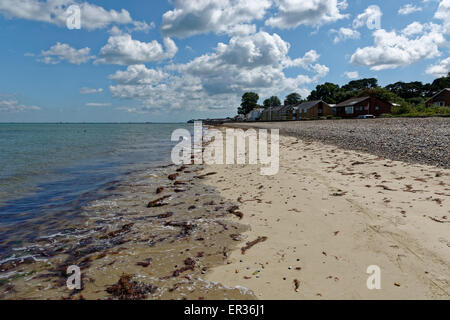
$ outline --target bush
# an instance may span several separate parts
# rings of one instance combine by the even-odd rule
[[[333,116],[332,115],[328,115],[327,114],[326,119],[329,120],[333,119]]]
[[[413,108],[408,104],[408,103],[404,102],[397,106],[392,107],[392,114],[397,115],[407,114],[410,113],[414,112]]]

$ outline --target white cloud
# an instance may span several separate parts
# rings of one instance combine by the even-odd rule
[[[382,18],[383,14],[379,6],[375,5],[370,5],[364,12],[360,14],[354,19],[353,24],[353,28],[357,29],[363,27],[363,26],[367,26],[372,22],[381,21],[381,16]]]
[[[163,39],[165,50],[159,42],[155,40],[148,42],[140,42],[142,41],[132,39],[131,35],[121,33],[117,34],[117,30],[114,30],[114,34],[110,36],[106,45],[101,48],[98,59],[94,63],[109,64],[128,65],[167,60],[174,57],[178,50],[178,49],[174,41],[169,38],[165,38]]]
[[[186,37],[198,34],[213,33],[224,34],[222,33],[236,34],[236,31],[243,31],[248,32],[254,30],[256,27],[248,25],[253,21],[262,19],[272,4],[272,0],[198,0],[194,1],[190,0],[176,0],[174,3],[174,9],[166,12],[163,16],[161,30],[164,35],[171,37]]]
[[[57,64],[63,61],[67,61],[70,63],[79,65],[87,62],[96,57],[90,55],[90,48],[86,47],[78,50],[73,48],[67,44],[63,44],[58,42],[48,50],[41,52],[40,57],[38,61],[48,64]]]
[[[450,34],[450,0],[442,0],[439,5],[434,17],[437,19],[443,20],[444,27],[447,34]]]
[[[407,15],[411,14],[415,12],[419,12],[422,11],[422,8],[412,4],[406,4],[399,9],[398,13],[401,15]]]
[[[95,89],[97,88],[90,88],[84,87],[80,89],[80,93],[83,94],[89,94],[102,93],[103,91],[103,89],[101,88]]]
[[[259,92],[263,96],[295,91],[305,94],[309,91],[303,86],[316,82],[330,71],[327,66],[318,64],[319,54],[312,50],[308,52],[301,58],[291,59],[288,55],[290,45],[276,34],[270,34],[261,31],[251,36],[236,36],[231,38],[228,43],[219,43],[214,52],[200,56],[187,63],[167,66],[165,70],[149,69],[144,65],[138,65],[130,66],[125,70],[117,72],[109,77],[116,83],[109,88],[114,96],[125,99],[137,99],[141,101],[147,111],[160,109],[173,110],[181,109],[202,111],[206,110],[235,109],[239,104],[240,96],[246,91],[253,90]],[[294,78],[287,77],[283,70],[295,67],[301,68],[308,74],[300,74]]]
[[[344,73],[344,77],[345,76],[349,79],[355,79],[359,78],[359,73],[356,71],[348,71]]]
[[[278,11],[275,15],[266,21],[266,25],[282,29],[286,29],[298,27],[300,25],[304,25],[317,27],[325,24],[334,22],[348,17],[348,15],[342,14],[340,10],[345,10],[348,5],[346,1],[339,2],[336,0],[277,0],[275,1]]]
[[[119,11],[113,10],[107,10],[100,6],[86,2],[80,2],[72,0],[49,0],[45,1],[33,0],[0,0],[0,13],[9,18],[17,18],[49,23],[62,27],[66,26],[67,15],[65,11],[71,5],[75,4],[79,6],[81,10],[81,27],[90,30],[104,28],[112,24],[126,25],[129,24],[140,30],[148,29],[152,25],[148,25],[144,22],[134,21],[127,10],[123,9]]]
[[[359,39],[360,37],[360,33],[356,30],[355,30],[348,28],[341,27],[339,30],[333,30],[335,29],[330,30],[331,33],[335,33],[336,35],[333,41],[335,42],[333,43],[338,43],[342,41],[344,41],[348,39]]]
[[[374,37],[374,45],[369,47],[362,48],[358,48],[351,58],[351,63],[362,66],[366,66],[376,71],[386,69],[393,69],[402,66],[406,66],[418,62],[423,59],[428,59],[440,56],[439,46],[443,44],[445,40],[438,26],[434,25],[429,25],[430,31],[412,40],[403,34],[399,35],[395,31],[389,32],[383,29],[377,30],[373,33]]]
[[[40,107],[36,106],[31,106],[25,105],[19,102],[16,98],[6,95],[0,95],[0,112],[16,112],[33,111],[37,111],[41,109]]]
[[[432,65],[431,65],[427,68],[426,73],[432,75],[436,77],[442,77],[447,76],[447,75],[450,71],[450,57],[440,61],[438,64]]]
[[[110,103],[104,103],[94,102],[90,102],[85,104],[87,105],[85,106],[90,107],[107,107],[113,105]]]
[[[413,35],[420,34],[424,31],[424,25],[418,22],[413,22],[403,29],[402,32],[404,35],[409,36]]]

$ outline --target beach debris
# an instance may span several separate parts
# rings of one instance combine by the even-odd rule
[[[441,223],[450,223],[450,221],[445,221],[429,216],[428,216],[430,219],[436,222]]]
[[[227,209],[227,213],[228,212],[232,214],[234,214],[238,209],[239,211],[239,206],[235,205],[231,206],[231,207]]]
[[[144,261],[136,263],[137,266],[140,266],[146,268],[150,265],[151,265],[152,261],[152,258],[148,258],[144,260]]]
[[[232,211],[232,214],[239,218],[241,220],[243,219],[244,215],[242,212],[238,211],[234,211],[233,213]]]
[[[179,174],[177,173],[173,174],[172,174],[168,176],[168,179],[174,181],[175,181]]]
[[[169,212],[161,214],[154,216],[149,217],[152,218],[163,219],[168,218],[174,215],[174,213],[172,212]]]
[[[230,238],[234,240],[235,241],[241,241],[241,236],[238,234],[230,234]]]
[[[164,191],[164,187],[158,187],[156,191],[156,194],[159,194],[163,192]]]
[[[146,298],[148,294],[154,294],[158,288],[155,286],[148,284],[140,283],[131,280],[133,276],[129,275],[123,274],[118,281],[117,284],[107,287],[106,291],[110,294],[116,298],[120,300],[142,300]]]
[[[338,192],[335,192],[330,195],[336,197],[337,197],[346,195],[347,193],[347,192],[339,190]]]
[[[393,284],[396,286],[399,287],[401,286],[401,284],[397,282]]]
[[[194,205],[192,205],[188,207],[188,210],[192,210],[196,209],[196,206]]]
[[[176,270],[173,272],[172,277],[177,277],[182,273],[186,272],[187,271],[194,271],[196,262],[193,259],[189,257],[184,260],[184,264],[185,266]]]
[[[151,208],[164,206],[168,204],[167,203],[163,202],[165,200],[171,197],[169,196],[171,195],[167,195],[167,196],[162,197],[155,200],[149,202],[147,206],[147,208]]]
[[[294,285],[294,288],[295,292],[299,292],[300,282],[298,279],[294,279],[293,281]]]
[[[193,177],[196,179],[204,179],[209,176],[214,175],[218,174],[216,173],[218,172],[210,172],[202,175],[200,175]]]
[[[175,171],[177,172],[181,172],[185,170],[186,168],[186,166],[182,165],[184,166],[182,166]]]
[[[174,182],[174,184],[175,186],[180,185],[186,185],[186,183],[181,181],[178,181],[178,180]]]
[[[246,252],[248,250],[254,246],[259,243],[264,242],[269,238],[265,236],[261,236],[263,237],[258,237],[257,239],[250,242],[247,242],[245,246],[241,248],[241,253],[244,255]]]
[[[398,191],[394,189],[392,189],[390,187],[383,185],[376,185],[376,187],[382,188],[387,191]]]
[[[117,236],[127,232],[131,229],[134,224],[135,223],[129,223],[131,224],[126,224],[124,225],[119,229],[111,232],[107,234],[100,238],[103,239],[107,239],[117,237]]]
[[[169,226],[182,228],[180,233],[179,236],[184,237],[190,235],[190,234],[196,226],[197,225],[192,224],[189,222],[181,222],[172,221],[165,223],[165,226]]]

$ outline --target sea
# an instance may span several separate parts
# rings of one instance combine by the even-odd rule
[[[41,232],[51,232],[51,224],[58,226],[58,220],[65,221],[76,218],[81,208],[88,203],[111,195],[107,188],[113,183],[125,178],[133,172],[146,168],[157,167],[169,163],[171,151],[176,142],[171,142],[171,135],[173,131],[180,128],[192,130],[192,125],[184,124],[0,124],[0,257],[10,251],[13,246],[20,246],[26,236],[30,240],[35,236],[44,236]]]

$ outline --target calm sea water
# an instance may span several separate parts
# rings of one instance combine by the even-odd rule
[[[156,166],[169,161],[171,149],[175,143],[170,141],[172,131],[178,128],[191,128],[183,124],[0,124],[0,227],[12,227],[22,224],[44,223],[41,218],[52,214],[64,219],[76,213],[76,208],[97,197],[96,191],[134,170],[150,166]]]

